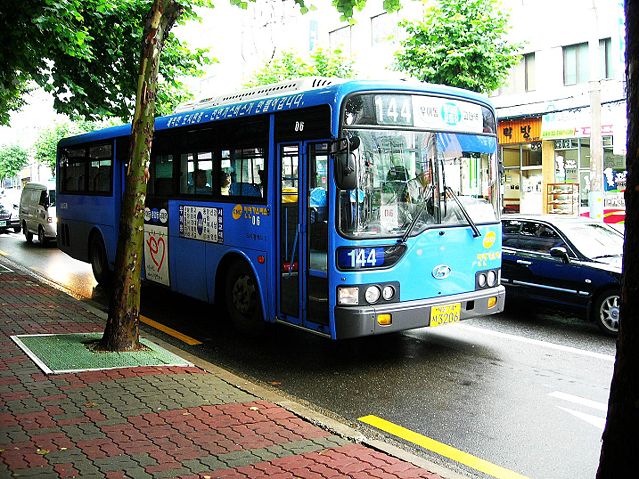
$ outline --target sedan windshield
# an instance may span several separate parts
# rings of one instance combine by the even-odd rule
[[[622,234],[605,224],[591,223],[586,222],[582,223],[576,223],[569,222],[561,225],[561,230],[582,254],[591,259],[619,256],[623,255],[623,243],[624,239]]]
[[[495,163],[496,140],[493,136],[394,130],[352,129],[347,132],[348,136],[360,138],[360,146],[353,152],[358,182],[356,190],[340,191],[339,200],[340,228],[344,234],[358,237],[414,235],[433,225],[464,225],[497,222],[497,174]]]

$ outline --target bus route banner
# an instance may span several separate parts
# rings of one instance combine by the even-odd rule
[[[223,209],[215,207],[201,207],[197,206],[179,205],[179,233],[180,237],[216,243],[223,243]]]

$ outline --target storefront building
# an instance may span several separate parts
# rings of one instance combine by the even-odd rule
[[[500,120],[498,131],[503,168],[502,184],[504,213],[589,215],[588,195],[591,186],[590,153],[590,131],[591,115],[590,106],[525,118]],[[624,221],[625,212],[624,195],[626,181],[625,158],[625,102],[602,105],[603,176],[602,181],[604,197],[604,221],[610,223],[620,223]]]

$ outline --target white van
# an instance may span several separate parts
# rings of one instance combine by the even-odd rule
[[[45,184],[31,182],[26,184],[21,194],[19,211],[20,223],[24,233],[27,242],[32,242],[34,234],[38,236],[39,244],[44,245],[49,240],[56,240],[56,212],[55,205],[56,191],[53,185],[49,186]]]

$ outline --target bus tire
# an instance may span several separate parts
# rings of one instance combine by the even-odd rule
[[[225,303],[227,312],[234,327],[240,331],[253,334],[262,332],[265,324],[262,315],[259,297],[259,290],[255,278],[251,269],[247,263],[243,261],[236,261],[230,265],[227,274],[225,285]]]
[[[98,233],[93,233],[91,237],[89,245],[89,259],[95,279],[101,286],[106,286],[110,283],[111,277],[111,273],[109,269],[105,247],[101,235]]]

